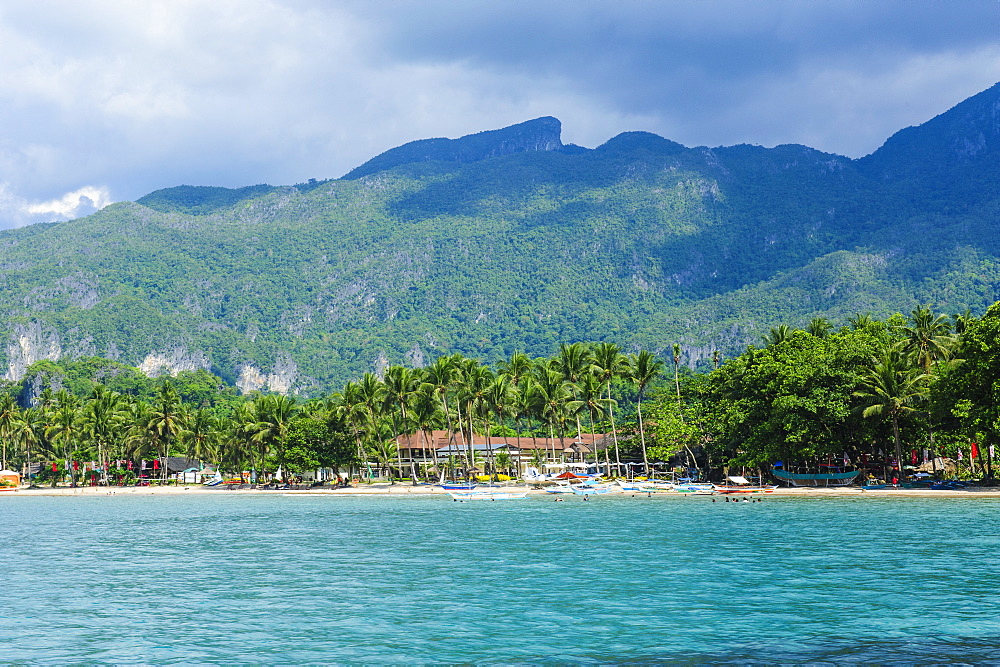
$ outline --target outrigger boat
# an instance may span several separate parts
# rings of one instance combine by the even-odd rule
[[[716,489],[715,485],[708,483],[689,482],[676,485],[673,490],[678,493],[694,495],[712,495],[716,493]]]
[[[828,472],[794,472],[776,467],[772,468],[772,474],[779,480],[786,482],[790,485],[802,487],[807,486],[818,487],[845,486],[851,484],[857,476],[861,474],[861,470],[844,471],[838,466],[826,466]]]
[[[448,493],[455,501],[478,500],[489,500],[493,501],[497,500],[520,499],[525,499],[528,495],[528,491],[518,492],[488,491],[456,491]]]
[[[749,480],[742,476],[728,476],[727,480],[730,484],[719,484],[715,485],[716,492],[722,494],[739,494],[762,493],[773,493],[777,487],[776,485],[754,485]]]
[[[445,482],[440,484],[441,487],[446,490],[467,491],[471,491],[477,487],[477,483],[455,482]]]

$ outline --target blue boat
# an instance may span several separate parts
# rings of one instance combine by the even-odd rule
[[[822,473],[795,473],[776,468],[772,468],[772,474],[779,480],[787,482],[794,486],[810,486],[814,487],[845,486],[850,484],[862,472],[859,470]]]
[[[477,487],[477,483],[449,482],[440,485],[443,489],[451,491],[471,491]]]

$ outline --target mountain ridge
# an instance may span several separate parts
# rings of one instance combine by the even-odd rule
[[[205,368],[243,389],[314,395],[390,362],[421,365],[437,355],[456,351],[492,362],[519,350],[542,356],[574,340],[614,340],[629,349],[666,350],[679,341],[685,365],[707,364],[715,348],[733,355],[776,324],[804,325],[812,316],[826,316],[839,323],[859,311],[882,315],[928,301],[951,312],[982,310],[1000,295],[1000,233],[994,228],[1000,206],[1000,167],[992,136],[1000,87],[994,86],[857,161],[798,145],[687,147],[649,132],[624,132],[591,150],[561,144],[559,120],[545,118],[457,139],[405,144],[365,163],[370,173],[288,186],[257,185],[234,189],[180,186],[116,204],[80,220],[0,232],[0,359],[8,380],[17,380],[36,360],[101,355],[156,373]],[[980,131],[988,148],[964,159],[932,164],[924,157]]]

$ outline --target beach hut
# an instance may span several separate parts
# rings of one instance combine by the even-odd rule
[[[0,470],[0,490],[7,489],[16,489],[21,484],[21,475],[17,472],[9,470]]]

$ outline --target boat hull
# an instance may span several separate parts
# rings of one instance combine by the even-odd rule
[[[449,492],[449,494],[455,501],[478,500],[488,500],[492,501],[499,500],[524,499],[528,496],[528,492],[479,492],[468,491],[464,492]]]
[[[715,489],[718,494],[750,494],[773,493],[777,487],[775,486],[724,486],[716,485]]]
[[[854,480],[861,472],[860,470],[846,472],[828,473],[791,473],[783,470],[773,469],[772,474],[778,479],[789,483],[794,486],[810,486],[814,487],[845,486],[851,484]]]

